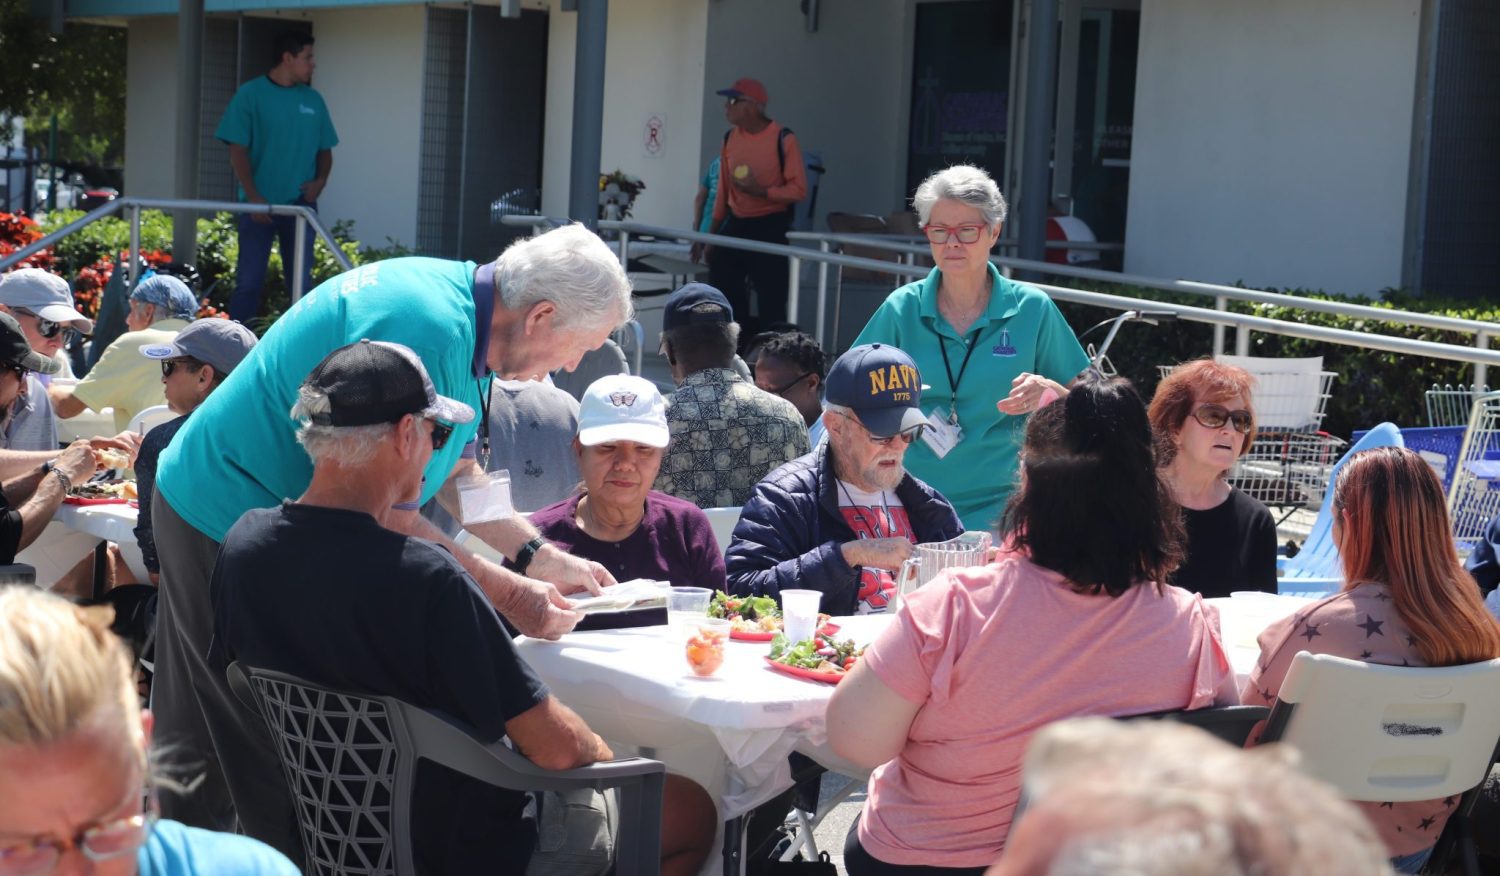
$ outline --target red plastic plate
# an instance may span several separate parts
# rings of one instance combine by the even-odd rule
[[[765,632],[731,631],[730,638],[737,641],[756,642],[768,642],[773,640],[776,634],[774,631]],[[839,631],[839,624],[827,623],[818,631],[824,635],[831,637]]]
[[[63,500],[63,504],[68,504],[84,506],[120,504],[126,504],[133,500],[122,497],[116,498],[96,498],[76,496],[66,496]]]
[[[807,680],[825,683],[837,684],[845,677],[846,673],[821,672],[779,662],[769,657],[764,657],[765,660],[771,668],[784,674]]]

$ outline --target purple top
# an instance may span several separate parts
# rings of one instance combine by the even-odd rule
[[[580,496],[574,496],[538,510],[530,515],[530,521],[544,537],[564,551],[603,564],[619,582],[639,578],[670,581],[673,586],[693,586],[719,590],[725,589],[725,563],[708,519],[700,508],[684,500],[652,489],[646,496],[644,518],[636,530],[620,542],[607,542],[596,539],[582,531],[575,522]]]

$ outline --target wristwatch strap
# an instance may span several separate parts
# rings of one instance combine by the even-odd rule
[[[521,548],[516,557],[514,563],[515,570],[518,574],[525,575],[537,552],[548,543],[539,535],[529,541]]]

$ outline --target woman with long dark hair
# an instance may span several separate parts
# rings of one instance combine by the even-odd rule
[[[874,770],[865,809],[849,836],[844,865],[850,874],[979,874],[999,857],[1019,792],[1020,762],[1030,736],[1047,723],[1081,715],[1119,716],[1236,701],[1232,675],[1219,638],[1217,618],[1198,596],[1163,583],[1180,561],[1181,528],[1176,508],[1158,477],[1152,435],[1142,400],[1126,381],[1086,381],[1030,417],[1021,454],[1021,479],[1003,518],[1004,548],[989,566],[945,573],[904,598],[894,618],[836,690],[828,712],[829,739],[838,755]]]
[[[1452,666],[1500,658],[1500,624],[1486,611],[1472,578],[1465,572],[1455,552],[1442,487],[1430,466],[1417,454],[1404,448],[1384,447],[1358,453],[1344,463],[1335,482],[1333,535],[1342,560],[1344,589],[1267,628],[1259,637],[1262,655],[1242,694],[1246,704],[1272,704],[1296,654],[1305,651],[1394,666]],[[1392,866],[1400,873],[1417,873],[1428,858],[1452,808],[1441,800],[1357,804],[1374,823],[1392,856]]]

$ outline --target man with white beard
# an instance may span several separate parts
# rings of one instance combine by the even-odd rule
[[[777,597],[783,589],[814,589],[824,593],[820,610],[837,616],[887,611],[895,592],[894,573],[911,554],[913,544],[947,540],[962,534],[963,527],[949,502],[933,488],[907,473],[902,462],[907,449],[921,434],[927,421],[920,408],[922,378],[908,354],[886,344],[853,347],[836,361],[827,375],[824,418],[828,441],[811,453],[775,469],[755,487],[738,523],[725,562],[730,593]]]

